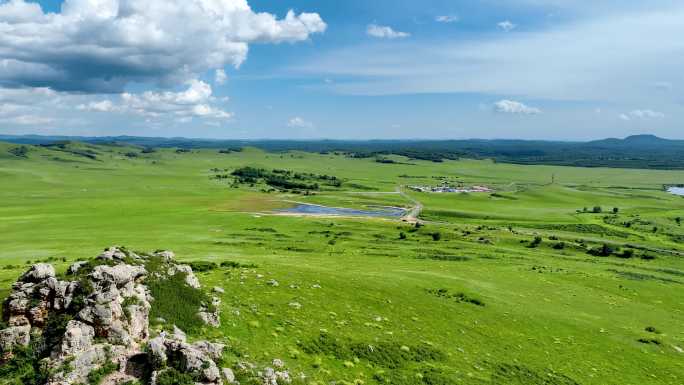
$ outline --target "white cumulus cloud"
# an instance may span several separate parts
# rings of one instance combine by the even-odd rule
[[[215,72],[215,83],[221,85],[225,84],[226,80],[227,82],[228,77],[224,69],[217,69]]]
[[[509,100],[504,99],[494,103],[494,111],[501,113],[518,114],[531,115],[541,114],[541,110],[537,108],[528,106],[520,102]]]
[[[508,20],[507,20],[497,23],[497,27],[506,32],[510,32],[511,31],[517,27],[517,25]]]
[[[39,126],[52,124],[55,121],[52,118],[34,115],[19,115],[15,116],[5,117],[0,116],[0,122],[7,124],[10,124],[24,126]]]
[[[300,117],[293,117],[288,121],[287,126],[293,128],[313,128],[313,123],[306,120]]]
[[[96,102],[90,102],[86,104],[81,104],[77,106],[78,110],[86,111],[107,112],[112,112],[115,108],[114,104],[109,100],[103,100]]]
[[[435,21],[442,23],[454,23],[460,21],[459,17],[455,15],[440,15],[435,18]]]
[[[619,117],[622,120],[626,121],[630,121],[634,119],[644,120],[649,119],[662,119],[666,117],[664,113],[648,109],[637,109],[631,111],[627,113],[620,114]]]
[[[247,58],[248,44],[257,42],[272,43],[304,41],[313,34],[325,32],[327,25],[318,14],[288,12],[282,20],[272,14],[254,12],[245,0],[65,0],[58,13],[45,13],[37,3],[22,0],[0,1],[0,86],[49,87],[56,90],[96,93],[120,92],[131,82],[156,84],[168,87],[193,78],[207,71],[221,69],[229,65],[237,67]]]
[[[394,39],[410,37],[410,33],[403,32],[399,31],[396,31],[392,28],[388,26],[384,26],[373,24],[367,26],[366,34],[372,37],[379,38]]]
[[[168,91],[162,92],[149,91],[138,94],[124,93],[120,95],[120,99],[116,104],[108,100],[79,105],[77,109],[98,112],[121,112],[137,114],[148,119],[171,119],[185,123],[190,121],[194,118],[221,120],[227,120],[232,118],[233,114],[216,106],[218,100],[212,96],[212,87],[203,81],[195,80],[188,81],[187,89],[177,92]]]

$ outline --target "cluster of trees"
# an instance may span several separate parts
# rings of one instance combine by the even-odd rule
[[[8,152],[13,155],[17,157],[19,157],[26,158],[29,151],[28,147],[24,146],[19,146],[21,147],[16,147],[9,150]]]
[[[221,154],[230,154],[234,152],[242,152],[243,148],[241,147],[229,147],[231,148],[222,149],[218,151]]]
[[[246,167],[242,167],[233,171],[230,175],[235,177],[236,183],[243,184],[255,184],[261,182],[275,188],[293,190],[319,190],[322,184],[333,187],[341,187],[342,182],[338,177],[327,175],[321,175],[310,173],[296,173],[292,171],[281,169],[267,170],[262,168]]]
[[[71,142],[67,141],[62,141],[53,143],[41,145],[41,147],[47,148],[51,150],[58,151],[70,154],[87,158],[93,160],[97,160],[97,152],[90,149],[85,149],[74,147]]]
[[[587,207],[582,208],[584,209],[578,210],[576,211],[579,213],[588,213],[599,214],[604,212],[603,207],[599,206],[595,206],[590,209]],[[613,207],[611,211],[613,215],[617,215],[619,212],[619,208],[617,207]]]
[[[619,249],[605,243],[597,247],[591,249],[587,252],[591,255],[604,257],[613,256],[617,256],[623,258],[632,258],[634,255],[634,249],[625,249],[621,251]]]

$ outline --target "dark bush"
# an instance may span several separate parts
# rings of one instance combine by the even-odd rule
[[[634,250],[632,249],[624,249],[621,254],[617,255],[621,258],[629,259],[630,258],[634,257]]]
[[[19,146],[21,147],[16,147],[9,150],[8,152],[13,155],[17,157],[19,157],[26,158],[29,151],[28,147],[24,146]]]
[[[238,262],[232,261],[224,261],[219,265],[223,268],[256,268],[259,267],[255,264],[242,264]]]
[[[597,248],[591,249],[587,252],[590,254],[596,256],[600,256],[604,257],[611,256],[614,252],[613,248],[607,244],[604,243],[603,245]]]
[[[196,382],[194,378],[190,374],[182,373],[177,370],[173,368],[170,368],[165,370],[158,375],[156,379],[156,385],[194,385]]]
[[[194,272],[205,272],[217,269],[218,265],[217,264],[213,262],[203,261],[197,261],[189,263]]]
[[[526,247],[531,248],[535,248],[539,246],[542,242],[542,237],[540,236],[535,236],[535,237],[531,243]]]

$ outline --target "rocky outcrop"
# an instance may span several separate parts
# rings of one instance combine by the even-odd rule
[[[34,264],[12,287],[12,291],[3,304],[3,317],[8,327],[0,332],[0,364],[11,359],[15,350],[30,345],[38,357],[43,360],[48,371],[47,385],[67,385],[89,383],[88,375],[95,370],[102,370],[107,379],[103,383],[116,384],[134,380],[153,381],[170,367],[191,375],[200,384],[222,384],[230,369],[221,370],[216,363],[223,353],[223,345],[203,341],[188,343],[185,334],[178,328],[152,336],[150,330],[150,314],[154,301],[146,282],[151,275],[158,279],[184,273],[184,281],[191,288],[199,290],[201,285],[189,266],[176,264],[173,252],[162,251],[146,255],[139,255],[118,247],[110,247],[92,261],[76,263],[68,268],[66,277],[59,279],[53,266],[45,264]],[[205,303],[198,307],[198,316],[210,325],[217,326],[220,322],[218,310],[221,301],[215,296],[211,303]],[[153,258],[155,268],[162,266],[163,270],[149,272],[146,266]]]
[[[177,330],[169,334],[163,332],[149,342],[149,359],[150,367],[153,371],[152,378],[158,378],[168,368],[177,368],[183,372],[189,374],[198,381],[204,384],[222,384],[221,371],[216,364],[215,361],[220,359],[224,349],[224,345],[203,341],[192,343],[187,343],[185,334]]]

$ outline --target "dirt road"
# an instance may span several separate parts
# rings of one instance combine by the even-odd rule
[[[423,204],[418,201],[407,194],[401,189],[400,185],[396,190],[401,196],[410,201],[415,205],[401,218],[401,220],[410,223],[423,223],[419,218],[420,214],[423,209]]]

